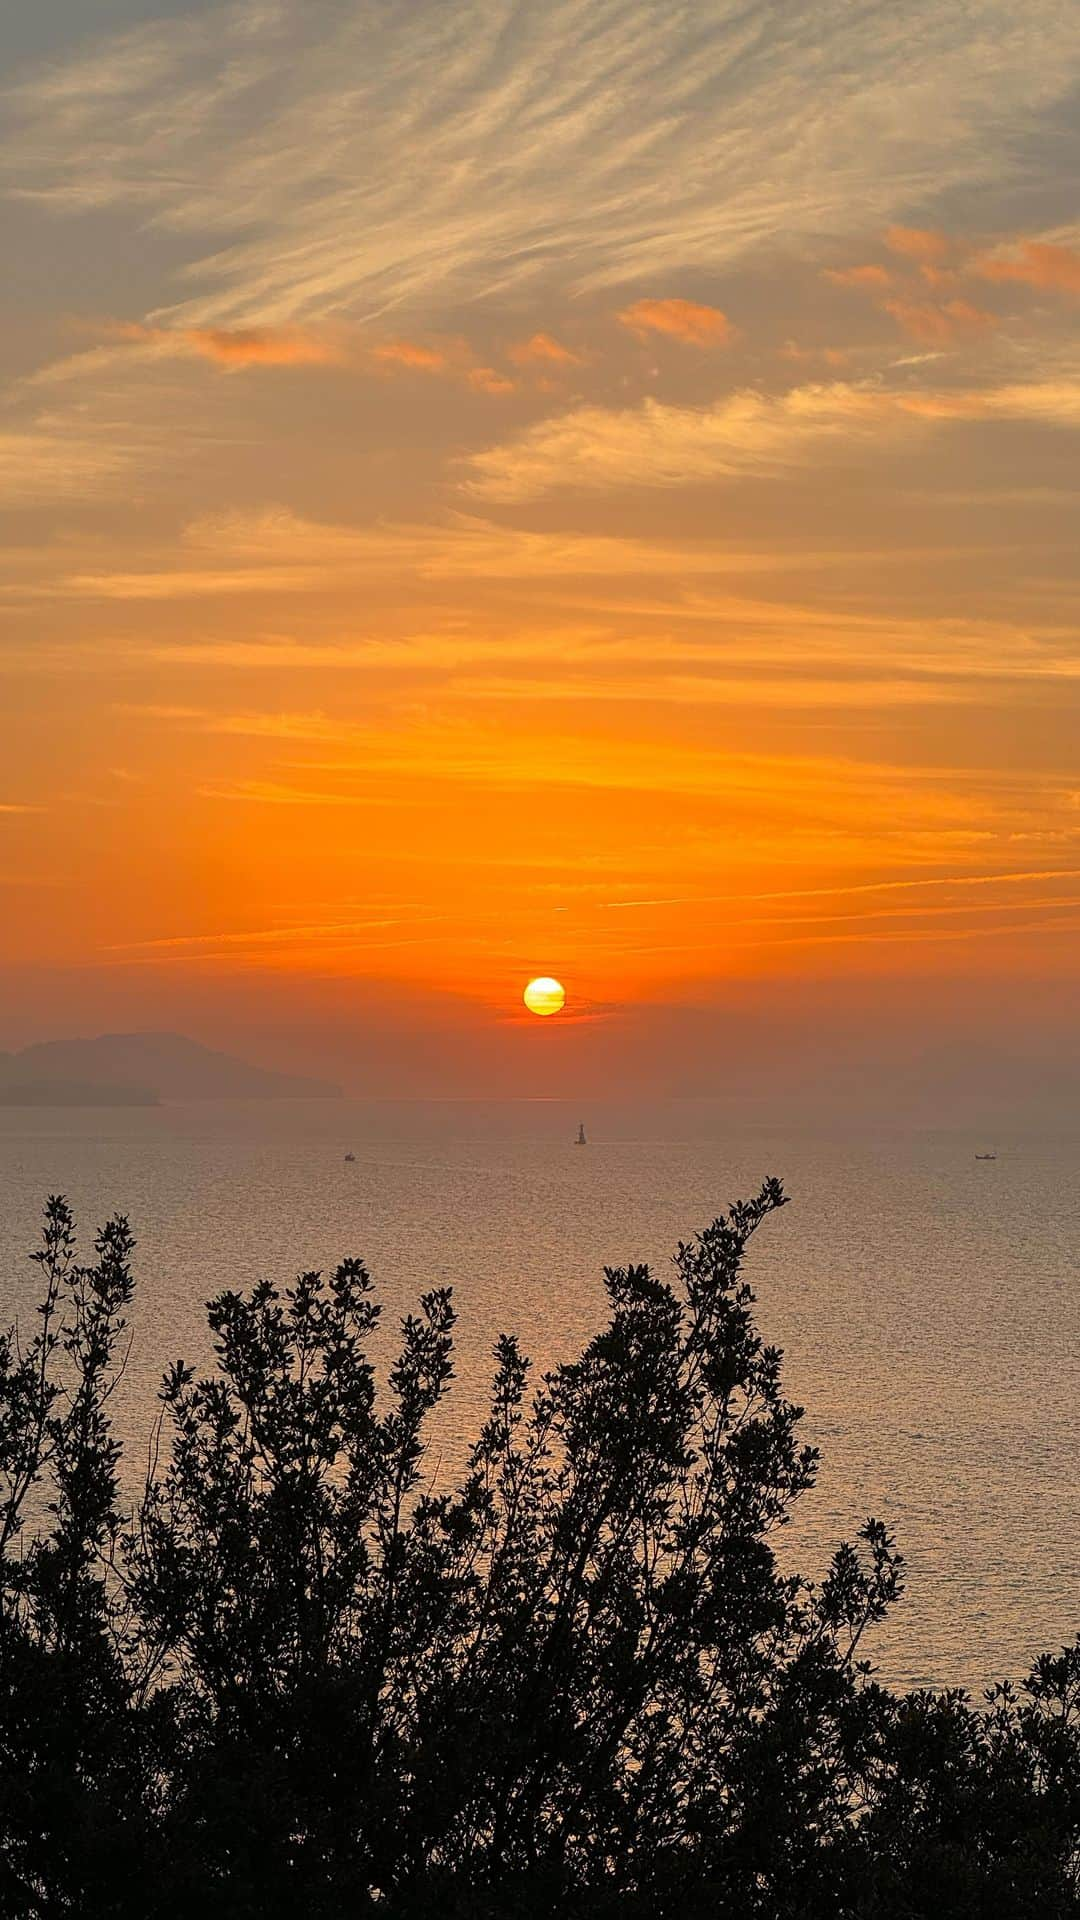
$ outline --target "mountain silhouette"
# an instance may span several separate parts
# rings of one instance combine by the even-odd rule
[[[329,1082],[259,1067],[176,1033],[144,1032],[35,1043],[15,1053],[0,1054],[0,1105],[154,1105],[160,1102],[211,1099],[274,1099],[336,1097],[341,1089]]]

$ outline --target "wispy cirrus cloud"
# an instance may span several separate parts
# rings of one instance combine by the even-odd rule
[[[838,0],[749,12],[735,0],[723,0],[692,17],[657,0],[561,0],[540,12],[526,0],[466,0],[382,8],[308,0],[261,6],[235,0],[212,12],[146,24],[25,77],[7,95],[17,134],[15,190],[57,211],[126,207],[136,219],[185,235],[189,252],[175,318],[186,326],[237,329],[432,307],[543,280],[575,291],[656,280],[688,267],[714,271],[777,238],[888,225],[930,192],[1007,177],[1022,166],[1008,135],[1065,98],[1079,38],[1074,11],[1054,0],[1031,0],[1021,16],[1004,0],[955,11],[918,0],[898,12],[883,0],[856,10]]]

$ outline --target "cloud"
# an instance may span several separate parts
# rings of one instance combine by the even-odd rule
[[[987,334],[999,324],[998,316],[960,297],[934,301],[926,298],[927,285],[943,291],[954,286],[959,276],[957,270],[940,266],[954,245],[942,232],[904,227],[890,227],[884,238],[891,251],[919,264],[919,280],[897,274],[883,265],[871,263],[826,271],[825,277],[835,284],[867,294],[881,311],[889,314],[909,337],[931,346],[946,347]]]
[[[80,501],[100,490],[111,490],[128,476],[137,458],[137,448],[121,436],[95,433],[77,413],[68,414],[42,414],[21,428],[0,431],[0,502],[13,509],[59,501]]]
[[[786,565],[847,565],[853,557],[847,552],[822,556],[802,552],[789,558],[770,549],[727,550],[710,539],[695,543],[504,527],[475,516],[456,515],[441,523],[423,525],[388,521],[356,527],[304,519],[282,508],[252,514],[236,513],[205,517],[190,524],[164,560],[136,571],[129,567],[69,573],[53,587],[53,597],[151,601],[243,595],[323,592],[350,582],[392,577],[439,582],[527,581],[566,584],[575,580],[710,576],[781,570]]]
[[[514,381],[506,375],[491,367],[481,366],[470,369],[466,377],[467,383],[472,389],[494,396],[500,396],[512,393],[516,390]]]
[[[105,330],[108,339],[148,348],[157,353],[201,357],[231,371],[252,366],[341,365],[346,356],[342,344],[313,329],[253,327],[232,330],[218,327],[161,327],[140,323],[116,323]]]
[[[849,350],[829,346],[811,347],[805,346],[793,340],[789,340],[779,349],[780,357],[797,364],[818,361],[822,361],[827,365],[837,369],[845,366],[850,362],[851,354]]]
[[[467,714],[356,726],[343,753],[278,762],[277,780],[243,779],[214,786],[214,794],[248,802],[329,807],[400,804],[420,778],[427,792],[449,784],[489,795],[567,791],[665,795],[699,799],[739,837],[744,852],[775,847],[777,833],[783,834],[786,855],[828,852],[833,872],[845,848],[861,863],[899,857],[908,868],[972,853],[985,858],[987,841],[1032,818],[1030,788],[1018,795],[1009,775],[975,786],[963,769],[876,764],[837,754],[756,752],[634,734],[618,738],[574,722],[537,727],[535,720]]]
[[[448,365],[447,355],[442,351],[407,340],[390,340],[371,349],[371,357],[377,365],[430,373],[446,372]]]
[[[1004,383],[995,387],[942,389],[906,394],[899,403],[908,415],[939,421],[1009,422],[1058,427],[1063,430],[1080,429],[1080,379],[1066,375],[1041,381]]]
[[[529,533],[462,518],[446,526],[353,528],[312,523],[281,513],[207,521],[191,528],[171,570],[103,576],[84,585],[105,600],[186,599],[232,593],[345,592],[367,587],[370,611],[361,627],[340,608],[297,632],[234,630],[233,623],[155,635],[153,625],[104,652],[92,642],[45,650],[38,644],[18,665],[40,673],[137,669],[140,663],[184,668],[183,688],[202,670],[373,675],[398,686],[452,681],[472,698],[682,703],[726,697],[745,705],[760,699],[805,707],[1013,700],[1022,685],[1037,699],[1062,682],[1080,683],[1074,631],[1069,622],[1036,621],[1026,603],[1016,619],[934,619],[851,605],[857,582],[876,579],[882,562],[915,574],[943,558],[937,548],[729,551],[710,539],[669,543]],[[373,592],[380,579],[412,577],[467,589],[467,619],[441,605],[401,632],[399,591],[383,602]],[[817,579],[814,601],[778,597],[783,572]],[[768,599],[750,597],[745,576],[764,578]],[[343,709],[335,699],[333,723],[306,711],[304,724],[336,725]],[[987,550],[975,546],[949,555],[979,562]],[[501,590],[511,580],[529,583],[526,598]],[[477,591],[487,581],[496,589],[490,599]],[[186,718],[173,704],[161,717]]]
[[[827,269],[824,276],[834,283],[842,286],[871,291],[885,291],[894,286],[894,276],[891,271],[880,264],[869,263],[841,269]]]
[[[988,251],[973,251],[969,242],[957,241],[940,230],[891,226],[883,237],[889,250],[917,266],[921,282],[900,277],[879,262],[826,270],[826,277],[836,284],[864,291],[912,337],[930,344],[945,345],[983,333],[1000,324],[999,317],[960,297],[930,303],[925,297],[925,286],[942,293],[956,288],[966,277],[1001,285],[1011,284],[1074,295],[1080,294],[1080,248],[1030,238]]]
[[[939,305],[898,297],[883,302],[883,307],[909,336],[927,345],[942,346],[984,335],[999,324],[998,316],[959,298],[952,299]]]
[[[431,311],[538,283],[572,292],[647,284],[693,268],[713,273],[783,237],[785,247],[823,233],[883,228],[932,192],[1023,178],[1029,136],[1069,94],[1076,15],[1059,0],[984,0],[974,9],[915,0],[899,10],[880,0],[856,9],[832,0],[756,13],[734,0],[691,11],[660,0],[556,0],[540,11],[526,0],[425,0],[396,9],[330,0],[282,0],[270,7],[235,1],[100,38],[9,88],[13,190],[54,212],[126,208],[135,230],[167,228],[184,246],[181,300],[169,323],[235,330]]]
[[[948,257],[951,249],[951,243],[947,235],[939,231],[892,224],[886,231],[885,242],[890,251],[920,263],[940,263]]]
[[[639,407],[617,411],[589,405],[534,426],[516,440],[477,453],[469,458],[468,490],[480,498],[509,502],[531,500],[561,490],[678,486],[755,472],[776,471],[797,464],[829,438],[844,441],[874,434],[881,421],[880,397],[872,390],[841,384],[798,388],[778,397],[747,389],[732,394],[708,408],[670,406],[650,398]]]
[[[579,366],[583,364],[582,357],[570,350],[548,333],[540,331],[534,334],[530,338],[511,345],[506,356],[516,365],[523,367],[538,365],[546,367],[564,367]]]
[[[83,381],[111,365],[116,348],[134,350],[149,358],[205,359],[228,372],[255,367],[324,366],[380,377],[427,375],[446,378],[483,393],[501,395],[515,391],[515,382],[505,373],[477,362],[470,344],[460,336],[433,342],[403,337],[382,338],[356,327],[269,327],[239,328],[164,326],[138,322],[112,322],[102,330],[109,345],[50,364],[30,377],[29,386],[53,386],[71,381]]]
[[[896,390],[873,384],[838,383],[805,385],[779,394],[739,390],[704,408],[673,406],[649,399],[637,408],[616,411],[588,405],[533,426],[519,437],[469,456],[467,488],[476,498],[511,503],[536,499],[561,491],[684,486],[745,475],[781,472],[818,459],[829,446],[847,454],[914,431],[920,422],[1019,421],[1070,428],[1080,425],[1080,379],[1064,378],[994,387]]]
[[[281,741],[339,741],[347,736],[348,728],[339,721],[331,720],[323,713],[302,711],[222,713],[195,707],[171,706],[159,703],[123,704],[118,710],[128,716],[191,726],[208,733]]]
[[[515,382],[505,373],[488,365],[476,363],[471,348],[465,340],[456,338],[438,346],[408,339],[394,339],[371,346],[361,345],[357,350],[358,365],[370,365],[381,373],[416,373],[440,376],[460,383],[474,391],[494,396],[502,396],[515,391]]]
[[[1040,241],[1028,240],[1021,243],[1010,253],[992,252],[979,255],[971,264],[970,270],[985,280],[996,283],[1015,283],[1041,290],[1080,295],[1080,249]]]
[[[642,298],[618,314],[619,322],[642,338],[655,332],[698,347],[709,347],[725,344],[731,337],[731,327],[726,315],[718,309],[679,298]]]

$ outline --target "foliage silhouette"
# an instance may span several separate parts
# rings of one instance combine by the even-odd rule
[[[180,1362],[167,1371],[145,1492],[125,1522],[108,1403],[123,1366],[133,1240],[125,1219],[110,1221],[83,1267],[64,1200],[46,1205],[36,1332],[0,1340],[0,1909],[5,1915],[456,1916],[460,1919],[741,1914],[771,1920],[916,1920],[916,1916],[1062,1916],[1080,1913],[1080,1648],[1040,1661],[1021,1693],[999,1687],[979,1709],[958,1693],[894,1696],[872,1679],[861,1642],[900,1594],[901,1560],[881,1522],[868,1520],[817,1588],[779,1565],[772,1542],[817,1471],[781,1385],[780,1354],[761,1341],[742,1264],[748,1239],[785,1198],[775,1180],[677,1251],[672,1284],[637,1266],[606,1273],[610,1320],[579,1356],[530,1389],[529,1368],[512,1337],[498,1339],[489,1413],[455,1492],[424,1488],[429,1419],[452,1381],[451,1293],[435,1290],[403,1324],[399,1357],[381,1394],[368,1353],[380,1313],[361,1263],[216,1298],[208,1310],[220,1371],[202,1380]]]

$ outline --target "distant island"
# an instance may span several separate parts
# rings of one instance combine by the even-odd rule
[[[0,1106],[96,1106],[145,1107],[172,1101],[330,1098],[339,1097],[341,1089],[333,1083],[258,1067],[178,1034],[163,1032],[100,1035],[93,1038],[40,1042],[13,1053],[0,1053]]]

